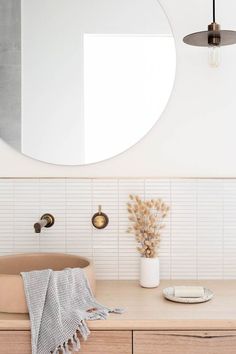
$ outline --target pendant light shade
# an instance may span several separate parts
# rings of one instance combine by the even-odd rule
[[[208,47],[209,45],[218,45],[223,46],[236,44],[236,31],[229,30],[225,30],[213,31],[209,30],[207,31],[203,31],[190,34],[184,37],[183,42],[189,45],[203,47]],[[214,42],[218,42],[216,43],[214,44]]]
[[[215,0],[213,0],[213,21],[212,23],[208,25],[208,30],[194,33],[188,35],[183,38],[184,43],[194,46],[207,47],[212,45],[213,46],[220,46],[231,45],[236,44],[236,31],[230,30],[221,30],[220,26],[217,22],[216,24],[215,7]]]

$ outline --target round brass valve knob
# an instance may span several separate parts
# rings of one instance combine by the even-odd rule
[[[109,222],[109,220],[108,216],[104,213],[102,211],[101,206],[99,206],[99,211],[93,215],[92,219],[92,223],[94,227],[98,229],[102,229],[106,228]]]

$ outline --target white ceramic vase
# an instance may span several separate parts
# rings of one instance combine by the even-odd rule
[[[143,287],[148,288],[152,288],[157,287],[160,283],[159,261],[159,258],[149,258],[141,257],[140,264],[140,285]]]

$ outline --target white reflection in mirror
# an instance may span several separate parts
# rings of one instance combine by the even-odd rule
[[[168,21],[164,12],[157,0],[0,0],[1,33],[0,40],[1,89],[0,102],[0,137],[26,155],[45,162],[67,165],[80,165],[100,161],[114,156],[124,151],[136,143],[150,130],[161,115],[168,101],[174,83],[176,58],[174,41]]]
[[[175,69],[172,62],[175,55],[173,38],[169,36],[147,35],[85,35],[84,40],[84,109],[85,143],[84,159],[85,163],[102,160],[118,154],[134,144],[154,125],[167,103],[173,84]]]

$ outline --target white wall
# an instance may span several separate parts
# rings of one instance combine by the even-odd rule
[[[176,38],[177,54],[177,70],[175,87],[167,108],[162,117],[148,135],[140,142],[126,152],[115,158],[101,163],[83,167],[63,167],[44,164],[22,156],[1,142],[0,147],[1,176],[95,176],[198,176],[236,176],[236,166],[233,159],[236,146],[235,132],[236,128],[235,107],[235,87],[236,68],[235,64],[236,54],[236,46],[222,49],[222,66],[216,70],[209,68],[207,64],[207,53],[206,49],[188,47],[182,43],[182,38],[185,34],[203,29],[210,22],[211,10],[211,1],[201,0],[160,0],[169,17]],[[227,4],[221,0],[218,5],[219,22],[225,27],[236,29],[236,22],[235,18],[236,4],[234,0],[228,0]]]

